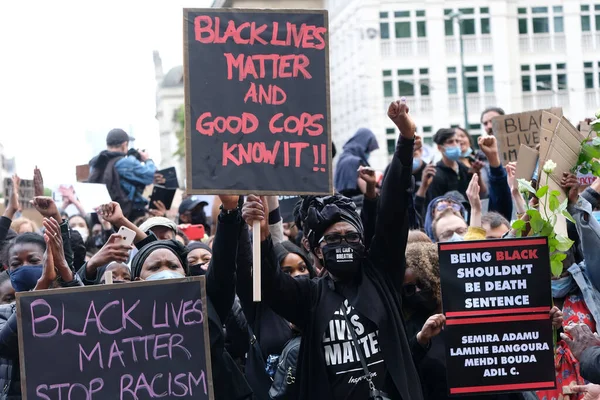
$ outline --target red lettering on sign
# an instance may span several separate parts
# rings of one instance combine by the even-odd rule
[[[538,257],[537,253],[537,249],[522,249],[524,250],[502,251],[496,251],[496,260],[501,261],[526,260],[537,259]]]
[[[273,116],[270,121],[269,126],[271,133],[280,133],[283,131],[301,136],[306,131],[309,136],[320,136],[323,132],[323,126],[317,122],[324,118],[323,114],[316,114],[312,115],[308,113],[302,113],[300,117],[293,116],[289,116],[284,120],[282,125],[279,121],[283,116],[283,113],[278,113]]]
[[[258,84],[258,92],[257,89],[257,85],[253,82],[252,82],[249,89],[244,98],[245,104],[249,100],[255,103],[263,104],[278,105],[284,104],[287,99],[286,93],[279,87],[275,85],[268,85],[267,90],[262,84]]]
[[[258,118],[254,115],[250,113],[243,113],[241,117],[234,116],[224,117],[217,117],[212,120],[212,112],[204,112],[197,120],[196,125],[196,129],[201,135],[213,136],[214,132],[221,133],[228,132],[234,134],[241,132],[244,134],[248,134],[254,132],[259,127]]]
[[[276,141],[274,144],[272,149],[268,149],[264,142],[258,142],[242,144],[236,143],[230,145],[227,143],[223,143],[223,152],[222,165],[225,166],[230,162],[237,166],[244,164],[257,163],[262,163],[274,165],[281,143],[280,141]],[[305,147],[307,147],[309,143],[304,143]]]
[[[249,55],[239,54],[235,56],[231,53],[223,53],[227,63],[227,79],[232,81],[233,77],[234,69],[237,69],[238,80],[242,81],[251,76],[255,79],[261,79],[266,77],[267,68],[265,63],[270,62],[269,66],[272,71],[271,79],[288,78],[296,78],[301,76],[305,79],[312,79],[312,76],[307,69],[311,62],[306,55],[300,54],[283,55],[273,54],[264,55],[266,54]]]

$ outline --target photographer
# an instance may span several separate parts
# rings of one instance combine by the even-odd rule
[[[90,161],[90,176],[88,180],[91,183],[105,183],[113,201],[118,202],[127,218],[132,221],[141,216],[145,215],[145,209],[148,202],[142,195],[145,186],[153,183],[156,167],[146,152],[133,149],[129,150],[129,141],[136,140],[121,129],[112,129],[107,136],[107,150],[103,151],[96,157]]]

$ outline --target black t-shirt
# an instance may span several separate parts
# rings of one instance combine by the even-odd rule
[[[369,397],[369,386],[364,376],[364,372],[359,358],[354,348],[353,340],[341,310],[337,310],[334,315],[323,336],[322,344],[330,383],[335,400],[363,400]],[[360,314],[345,300],[341,307],[345,307],[348,319],[352,325],[361,348],[362,353],[366,360],[375,387],[385,392],[391,380],[387,379],[387,371],[378,340],[378,328],[374,323]]]

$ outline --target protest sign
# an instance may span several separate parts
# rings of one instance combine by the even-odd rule
[[[21,179],[19,189],[19,205],[21,209],[33,208],[32,204],[30,203],[33,198],[35,193],[34,188],[34,181],[32,180]],[[7,205],[12,191],[12,186],[13,186],[11,178],[5,178],[4,183],[4,193],[5,205]]]
[[[173,280],[40,291],[17,293],[17,308],[22,391],[24,400],[37,398],[136,399],[166,398],[213,399],[209,336],[207,320],[207,307],[204,276]]]
[[[532,238],[474,241],[438,244],[439,252],[443,307],[447,319],[445,333],[447,381],[449,385],[449,394],[501,393],[514,391],[551,389],[555,387],[552,326],[549,316],[551,305],[550,267],[547,238]]]
[[[184,59],[187,193],[210,194],[332,194],[331,138],[329,102],[328,25],[327,10],[184,9]]]
[[[76,168],[76,181],[79,182],[87,182],[88,179],[90,174],[90,168],[89,164],[86,164],[82,165],[77,165]]]
[[[498,116],[492,119],[493,131],[493,135],[497,138],[500,152],[503,159],[503,164],[510,162],[517,161],[518,151],[521,144],[534,148],[540,143],[540,133],[542,114],[543,110],[537,110],[528,112]],[[553,108],[548,111],[562,118],[562,108]]]
[[[538,151],[523,144],[521,144],[519,149],[516,168],[515,177],[518,179],[524,179],[530,181],[534,175],[538,161],[539,155]]]

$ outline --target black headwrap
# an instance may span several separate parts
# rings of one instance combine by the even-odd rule
[[[316,248],[319,241],[323,236],[324,232],[333,224],[339,222],[349,222],[362,236],[364,232],[361,219],[352,200],[341,195],[334,195],[325,197],[305,196],[297,214],[302,221],[302,227],[312,249]]]
[[[289,241],[285,241],[275,245],[274,249],[279,265],[281,264],[288,254],[292,253],[297,255],[302,258],[302,259],[306,265],[309,272],[310,278],[316,277],[316,272],[309,259],[305,255],[299,247]]]
[[[189,251],[190,252],[197,249],[203,249],[209,251],[212,255],[212,250],[207,244],[200,242],[190,242],[187,246],[187,248]]]
[[[187,256],[188,252],[187,248],[182,244],[175,240],[163,240],[159,241],[153,241],[143,247],[134,257],[131,263],[131,273],[132,281],[140,277],[143,265],[148,256],[153,252],[159,249],[167,249],[173,252],[178,257],[181,262],[183,267],[187,275],[188,271]]]

